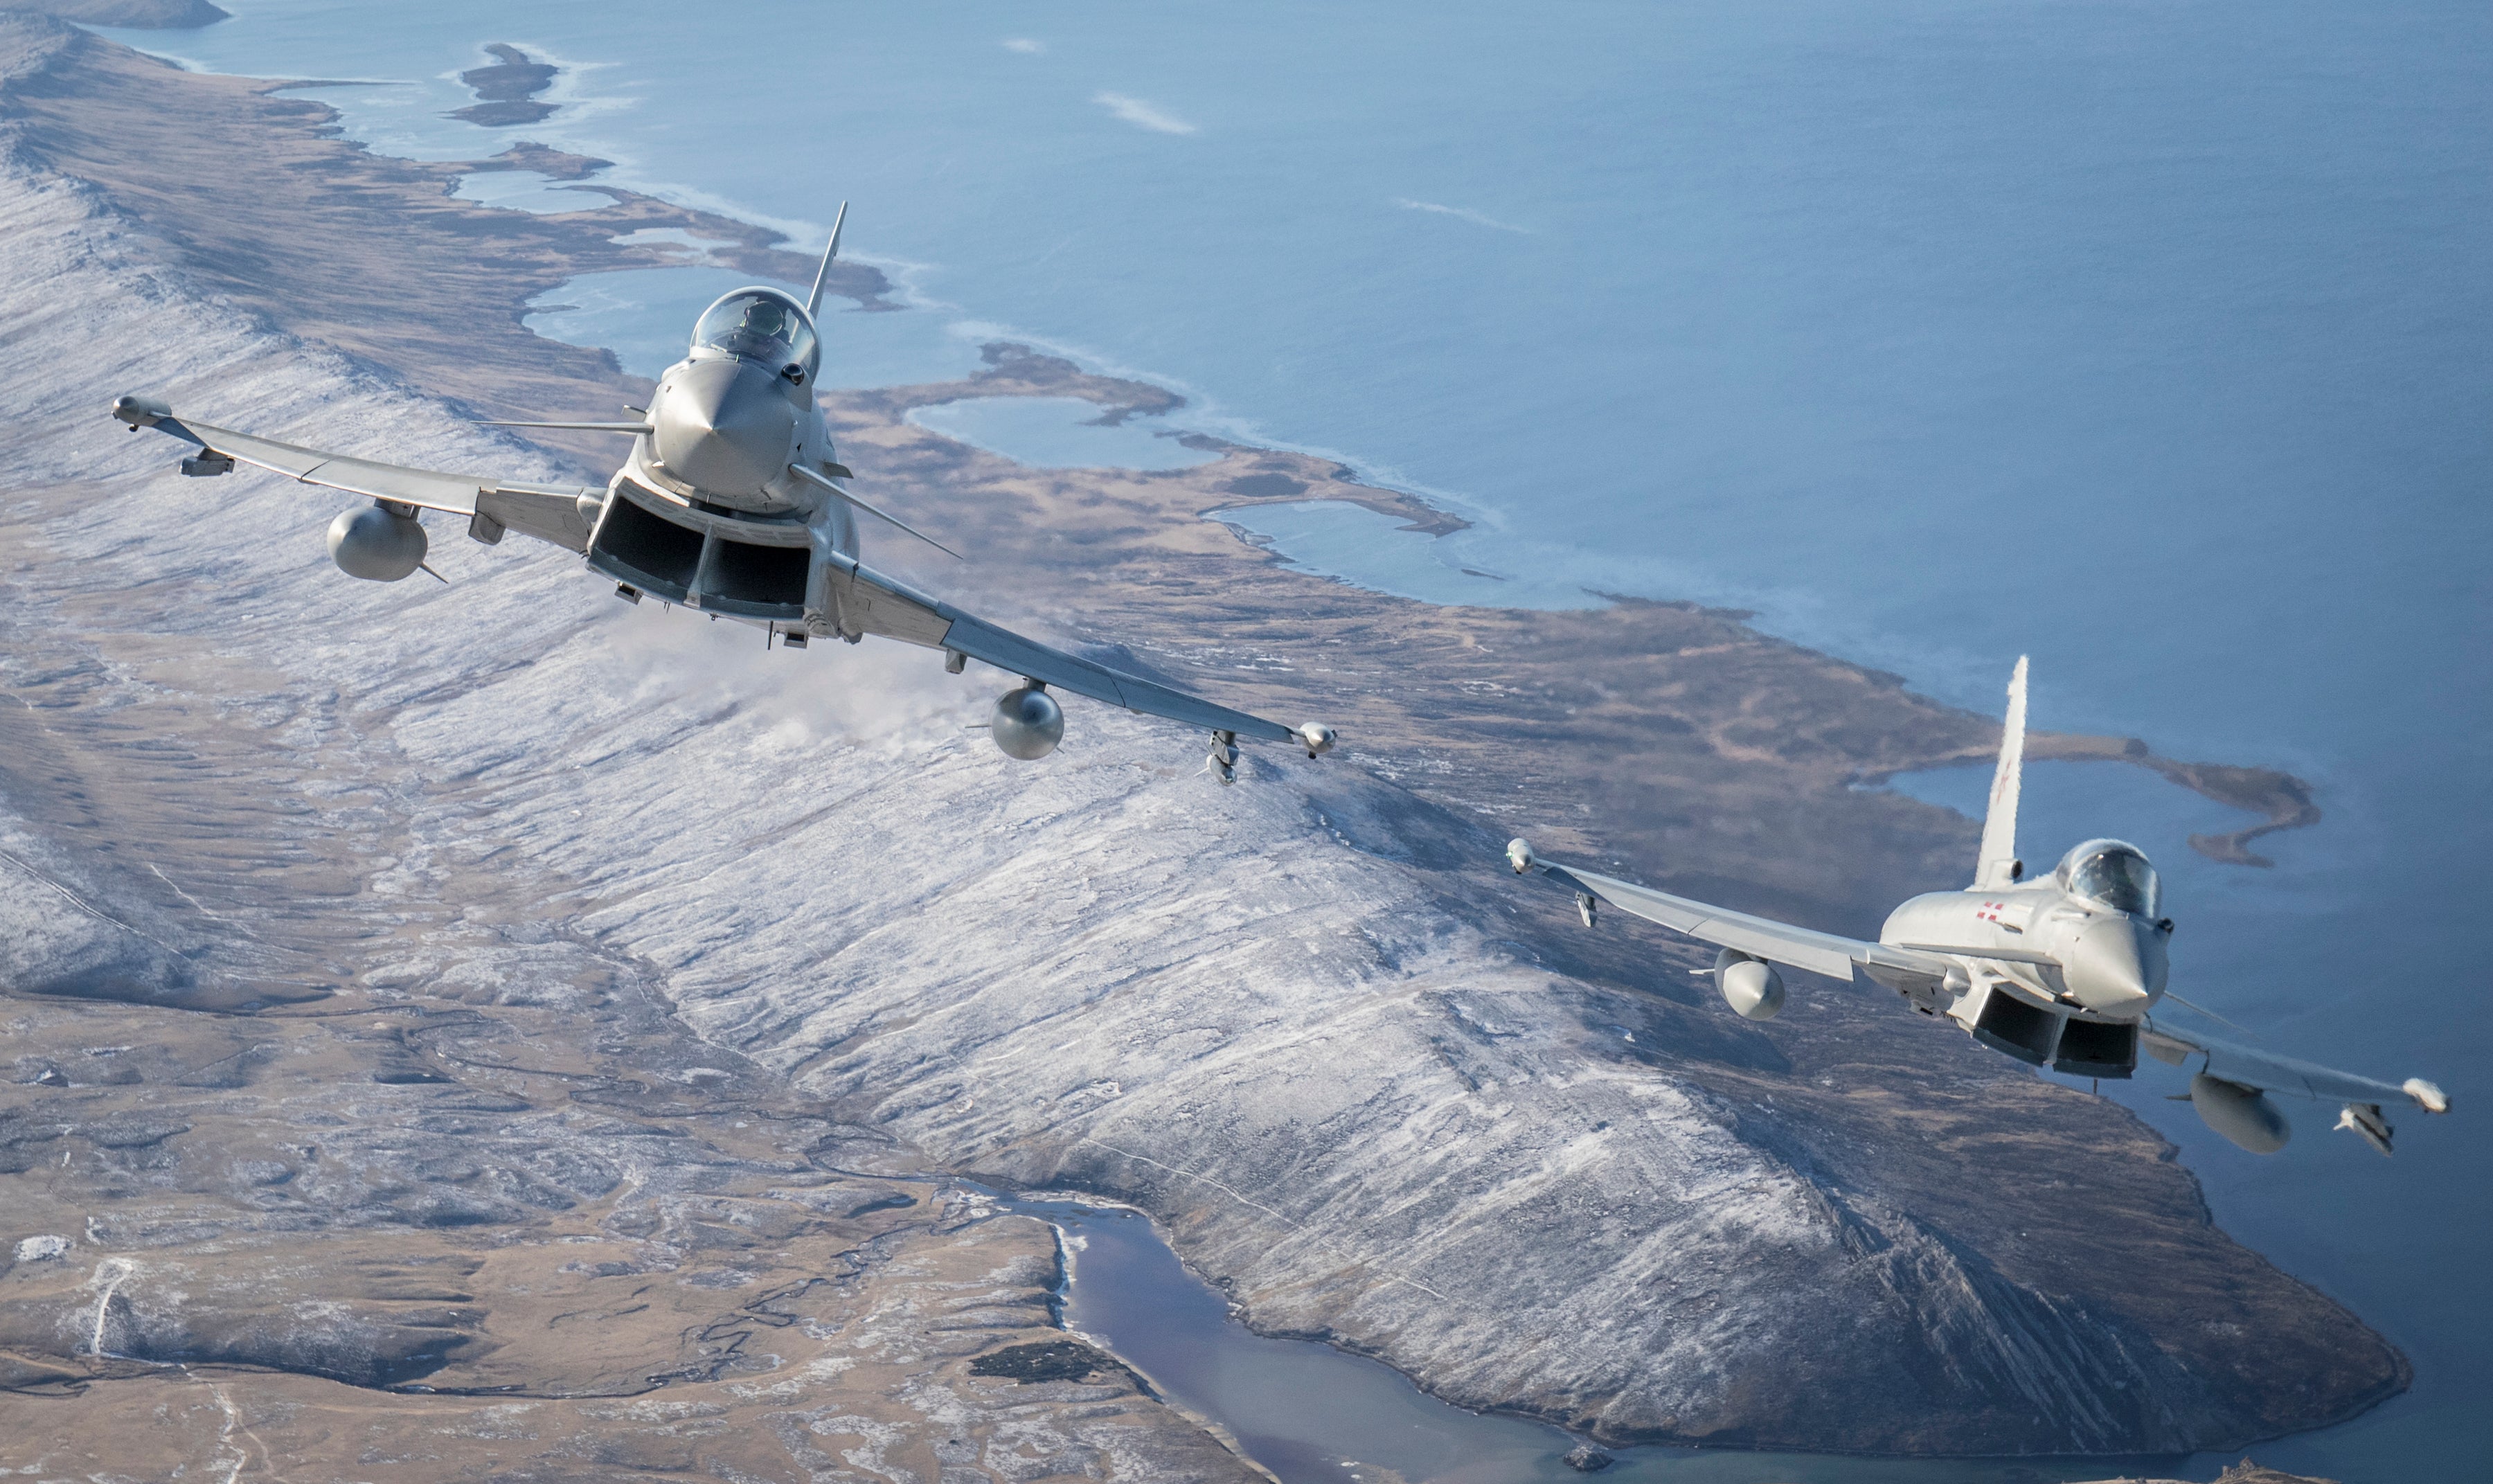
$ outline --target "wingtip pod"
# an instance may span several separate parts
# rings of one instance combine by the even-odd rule
[[[2402,1090],[2426,1111],[2437,1114],[2446,1113],[2448,1109],[2448,1098],[2436,1084],[2418,1077],[2410,1077],[2402,1085]]]
[[[1519,836],[1511,840],[1506,849],[1506,857],[1512,869],[1518,875],[1530,874],[1537,863],[1535,856],[1527,841]]]
[[[155,426],[159,421],[173,416],[168,405],[160,400],[132,394],[126,394],[115,399],[110,409],[111,415],[127,424],[135,431],[140,428]]]
[[[1296,729],[1296,735],[1306,749],[1309,758],[1313,759],[1333,749],[1337,744],[1338,735],[1336,729],[1325,724],[1310,722]]]

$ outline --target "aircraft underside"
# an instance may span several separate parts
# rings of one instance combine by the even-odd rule
[[[787,629],[791,642],[801,647],[807,633],[838,631],[826,582],[818,582],[814,532],[800,521],[703,510],[660,496],[622,476],[611,485],[607,509],[585,553],[590,568],[616,581],[622,593],[636,601],[644,594],[668,603]]]
[[[1942,982],[1869,967],[1866,976],[1897,991],[1924,1015],[1953,1018],[1978,1042],[2025,1063],[2075,1076],[2127,1078],[2136,1071],[2139,1044],[2137,1022],[2106,1020],[2042,1001],[2041,997],[2009,983],[1995,981],[1977,992],[1959,995]]]

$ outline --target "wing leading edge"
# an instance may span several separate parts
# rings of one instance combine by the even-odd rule
[[[317,450],[177,417],[165,404],[127,395],[114,403],[112,414],[135,429],[151,427],[230,460],[242,462],[308,484],[410,506],[487,520],[576,552],[585,550],[589,525],[579,504],[603,493],[591,487],[545,485],[400,466]]]
[[[988,622],[834,551],[825,554],[841,632],[856,637],[874,634],[979,660],[1022,677],[1115,706],[1241,739],[1298,743],[1314,756],[1335,746],[1337,734],[1319,723],[1293,728],[1075,656]],[[126,395],[115,403],[112,414],[133,428],[153,427],[209,452],[311,484],[416,507],[487,520],[573,550],[585,551],[591,522],[583,505],[603,494],[592,488],[521,484],[480,476],[398,466],[321,451],[177,417],[164,403]]]
[[[1520,840],[1510,846],[1509,859],[1519,872],[1537,869],[1629,913],[1702,941],[1777,963],[1849,983],[1855,967],[1883,969],[1943,980],[1950,960],[1930,953],[1865,941],[1800,927],[1670,894],[1591,871],[1538,861]]]
[[[2141,1043],[2150,1055],[2173,1066],[2187,1068],[2193,1056],[2203,1059],[2192,1079],[2188,1098],[2208,1123],[2228,1138],[2256,1154],[2273,1153],[2289,1139],[2292,1128],[2266,1099],[2268,1093],[2341,1104],[2336,1128],[2356,1134],[2385,1157],[2392,1153],[2395,1130],[2382,1109],[2385,1104],[2410,1103],[2435,1115],[2448,1111],[2448,1099],[2438,1085],[2417,1076],[2395,1085],[2243,1045],[2148,1019],[2142,1028]]]
[[[975,658],[1007,672],[1130,711],[1247,739],[1295,742],[1314,753],[1329,749],[1336,740],[1331,728],[1312,725],[1294,729],[1081,658],[996,625],[835,552],[829,559],[843,631],[881,636]]]
[[[2434,1113],[2448,1111],[2448,1099],[2438,1086],[2421,1078],[2409,1078],[2399,1085],[2342,1072],[2169,1025],[2150,1018],[2145,1023],[2142,1043],[2150,1054],[2170,1065],[2186,1067],[2193,1055],[2205,1058],[2198,1071],[2236,1085],[2315,1100],[2368,1104],[2407,1102]]]

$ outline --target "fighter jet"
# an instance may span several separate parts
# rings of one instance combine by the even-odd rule
[[[2028,1064],[2082,1077],[2131,1077],[2141,1046],[2161,1062],[2193,1070],[2187,1100],[2213,1130],[2251,1153],[2272,1154],[2286,1144],[2292,1130],[2268,1093],[2342,1104],[2338,1124],[2388,1155],[2393,1135],[2383,1105],[2405,1102],[2436,1114],[2448,1110],[2443,1090],[2418,1077],[2394,1085],[2226,1042],[2152,1015],[2163,999],[2188,1004],[2167,990],[2168,945],[2176,924],[2164,915],[2158,875],[2142,850],[2115,838],[2090,839],[2071,849],[2048,877],[2028,881],[2014,845],[2026,721],[2027,662],[2019,658],[2009,687],[2005,733],[1992,786],[1973,883],[1965,890],[1913,896],[1890,913],[1877,942],[1866,942],[1726,910],[1583,869],[1540,861],[1521,837],[1509,844],[1506,859],[1518,875],[1538,872],[1576,889],[1579,917],[1590,928],[1602,902],[1720,948],[1710,978],[1732,1010],[1753,1020],[1773,1019],[1787,1000],[1778,964],[1850,983],[1856,972],[1899,994],[1923,1015],[1952,1020],[1983,1045]]]
[[[1335,747],[1337,732],[1321,723],[1288,727],[1070,654],[992,624],[859,561],[858,511],[957,556],[849,488],[813,388],[823,352],[816,319],[848,209],[843,202],[810,294],[802,301],[772,287],[745,287],[722,295],[698,318],[687,357],[663,373],[648,408],[623,422],[501,421],[489,426],[601,431],[632,437],[632,452],[602,488],[549,485],[396,466],[299,446],[190,419],[157,399],[123,395],[110,410],[133,431],[153,427],[194,446],[179,468],[188,476],[225,475],[241,463],[373,501],[338,514],[326,536],[331,557],[348,576],[390,583],[430,568],[422,511],[465,519],[469,537],[492,546],[512,530],[577,553],[629,603],[650,598],[766,629],[766,642],[801,650],[817,637],[856,643],[872,634],[944,651],[950,674],[975,658],[1019,679],[997,702],[986,728],[1004,753],[1026,762],[1048,755],[1063,739],[1065,718],[1050,686],[1210,731],[1209,771],[1233,783],[1240,738],[1299,744],[1311,759]]]

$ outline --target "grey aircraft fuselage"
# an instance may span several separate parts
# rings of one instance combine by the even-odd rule
[[[813,575],[826,569],[820,556],[856,557],[859,543],[852,500],[832,482],[846,476],[813,388],[822,351],[809,316],[792,295],[760,287],[737,289],[705,311],[688,356],[663,372],[627,459],[612,477],[586,550],[590,566],[638,593],[801,635],[841,633],[836,602]]]
[[[1922,975],[1882,974],[1877,964],[1864,965],[1865,975],[1904,993],[1926,1013],[1948,1015],[1972,1030],[1984,1007],[1981,996],[1968,993],[1978,976],[1996,993],[2008,994],[2080,1023],[2134,1025],[2165,995],[2173,921],[2160,916],[2160,888],[2144,853],[2121,841],[2097,838],[2071,849],[2054,872],[2038,880],[1929,893],[1910,898],[1893,910],[1881,927],[1879,943],[1902,949],[1947,953],[1961,961],[1960,972],[1935,986]]]
[[[822,528],[837,549],[855,552],[854,521],[828,489],[793,472],[801,466],[829,478],[841,472],[825,416],[811,387],[812,368],[796,361],[779,373],[723,350],[703,347],[662,373],[648,410],[652,432],[636,439],[630,458],[617,475],[685,500],[721,505],[749,518],[799,520],[811,526],[825,513],[832,516]]]

